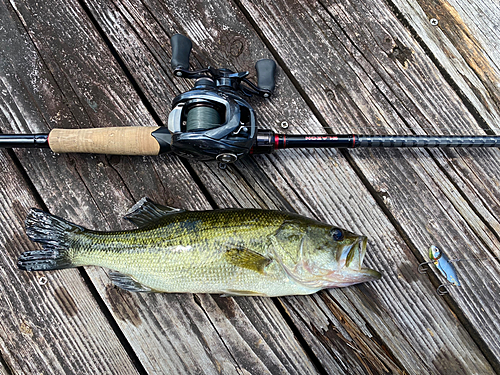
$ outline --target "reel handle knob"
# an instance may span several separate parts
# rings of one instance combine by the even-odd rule
[[[258,88],[264,91],[268,91],[262,96],[267,97],[271,95],[274,90],[275,86],[275,78],[276,64],[274,60],[268,59],[262,59],[257,61],[255,66],[257,74]]]
[[[180,34],[176,34],[171,37],[172,55],[171,66],[177,76],[181,76],[183,75],[181,70],[189,70],[189,58],[192,46],[191,40],[185,36]]]

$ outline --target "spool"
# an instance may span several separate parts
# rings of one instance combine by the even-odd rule
[[[217,127],[221,125],[222,123],[219,112],[215,108],[208,106],[205,103],[194,106],[188,110],[186,117],[186,131],[189,132],[200,131],[212,129]]]

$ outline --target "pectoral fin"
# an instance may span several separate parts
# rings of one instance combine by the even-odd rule
[[[120,273],[115,271],[111,271],[108,275],[113,283],[116,286],[128,291],[133,292],[155,292],[157,291],[146,286],[142,284],[136,280],[131,276]]]
[[[156,203],[145,196],[132,207],[130,209],[124,217],[124,219],[128,220],[136,225],[140,228],[158,221],[166,216],[176,213],[184,212],[185,210],[164,206]]]
[[[259,273],[264,274],[264,270],[266,266],[270,264],[272,260],[258,253],[248,249],[235,247],[230,249],[226,251],[225,256],[226,260],[230,263],[236,266],[252,270]]]

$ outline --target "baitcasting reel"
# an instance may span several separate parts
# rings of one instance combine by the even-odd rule
[[[168,128],[172,138],[169,144],[170,151],[178,155],[199,160],[216,160],[222,163],[231,163],[248,154],[256,142],[257,129],[254,111],[247,101],[243,99],[242,94],[249,97],[255,95],[267,98],[271,96],[275,86],[274,78],[276,67],[275,61],[268,59],[257,60],[256,66],[258,85],[254,84],[246,78],[250,72],[234,72],[228,69],[217,69],[210,67],[206,69],[195,71],[189,71],[189,57],[192,45],[190,39],[177,33],[171,38],[173,56],[171,62],[175,76],[196,79],[193,89],[178,96],[173,100],[172,109],[168,121]]]
[[[500,147],[500,136],[390,135],[322,134],[313,135],[305,134],[277,134],[270,130],[258,130],[253,109],[242,97],[256,95],[270,98],[275,86],[275,62],[268,59],[259,60],[256,64],[258,85],[254,84],[247,79],[248,72],[234,72],[228,69],[209,68],[196,71],[189,71],[189,59],[192,43],[187,37],[177,34],[172,37],[172,66],[175,76],[196,79],[194,87],[174,99],[167,127],[120,127],[73,129],[55,128],[48,134],[0,134],[0,147],[17,148],[32,148],[49,147],[55,153],[85,153],[127,155],[157,155],[161,153],[170,153],[197,160],[217,160],[222,165],[233,162],[248,154],[269,154],[278,149],[291,148],[346,148],[369,147]]]

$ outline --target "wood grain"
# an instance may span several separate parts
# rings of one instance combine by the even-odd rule
[[[266,187],[265,190],[266,194],[257,194],[250,189],[250,192],[246,191],[248,188],[242,182],[240,178],[236,178],[236,179],[232,181],[228,181],[226,173],[221,174],[217,169],[215,164],[210,164],[210,168],[214,168],[217,174],[215,178],[219,178],[223,179],[225,185],[229,186],[229,190],[224,190],[222,195],[220,190],[219,192],[219,187],[213,183],[204,181],[206,186],[210,186],[210,190],[213,194],[218,195],[217,199],[224,199],[229,196],[234,195],[238,196],[238,198],[242,198],[242,194],[238,194],[238,190],[244,190],[247,194],[249,193],[254,197],[258,196],[261,197],[269,202],[271,201],[272,197],[276,193],[273,193],[274,188],[271,186]],[[358,373],[364,373],[365,368],[361,365],[357,366],[353,363],[360,360],[352,353],[352,349],[347,346],[347,351],[352,362],[352,371],[356,371]],[[327,360],[328,365],[330,369],[336,368],[340,372],[343,367],[337,364],[338,360],[330,353],[329,357]],[[106,23],[103,27],[110,33],[114,36],[114,33],[122,33],[122,30],[119,28],[107,29],[111,27]],[[99,15],[110,13],[106,8],[98,8],[93,14],[99,19]],[[160,15],[164,12],[162,7],[157,4],[158,8],[158,13],[155,14],[155,17],[164,17]],[[253,187],[259,190],[262,184],[258,183],[254,183]],[[123,38],[115,35],[114,40],[122,40]],[[184,10],[192,15],[193,9],[188,9]],[[246,199],[250,205],[253,205],[252,200]],[[241,60],[247,64],[249,63],[249,59]],[[136,11],[132,14],[142,14],[140,11]],[[200,165],[197,163],[193,165],[193,169]],[[293,363],[300,363],[300,362],[293,358]],[[242,38],[235,38],[236,42],[242,40]],[[239,331],[240,333],[244,326],[239,326]],[[293,354],[294,356],[300,354],[300,352],[294,352]],[[131,61],[130,57],[128,57],[123,60]],[[141,4],[135,4],[135,6],[141,7]],[[268,329],[263,332],[273,332]],[[121,45],[117,43],[116,46],[121,48]],[[138,71],[136,68],[131,68],[131,70]],[[237,299],[238,305],[240,300],[245,300],[243,299]],[[261,207],[267,207],[264,203]],[[127,34],[128,35],[132,34],[129,31]],[[271,314],[270,310],[267,314]],[[288,355],[292,355],[290,351]],[[223,207],[225,205],[220,205]]]
[[[249,320],[243,321],[235,330],[227,317],[220,313],[209,315],[192,295],[135,295],[115,289],[102,269],[87,268],[86,271],[107,308],[128,341],[146,372],[201,373],[252,373],[255,368],[260,372],[288,372],[316,373],[315,368],[300,347],[283,317],[273,324],[273,330],[288,338],[278,345],[274,338],[266,337],[269,328],[255,327]],[[18,2],[15,7],[16,14],[28,29],[35,48],[53,78],[46,83],[49,87],[42,100],[51,101],[50,106],[40,106],[41,115],[35,113],[34,119],[43,124],[45,118],[64,119],[64,128],[104,127],[110,116],[115,116],[113,124],[150,124],[153,120],[129,85],[120,68],[77,4],[37,4]],[[210,208],[208,203],[183,165],[177,158],[141,158],[69,155],[50,156],[42,151],[19,151],[17,155],[43,200],[54,213],[89,227],[104,230],[125,227],[119,219],[132,203],[145,195],[173,206],[193,209]],[[5,129],[13,131],[11,124],[21,123],[18,130],[29,131],[22,120],[40,97],[38,86],[31,83],[20,85],[12,76],[7,76],[6,82],[20,92],[11,95],[12,101],[8,113],[10,120],[2,123]],[[76,97],[90,89],[93,94],[91,103],[82,98],[78,104],[68,109],[58,98],[63,97]],[[272,316],[281,317],[271,302],[268,307]],[[77,40],[76,47],[68,53],[70,40]],[[37,14],[44,14],[44,20],[51,20],[48,24],[39,20]],[[67,67],[66,58],[72,59],[73,66]],[[64,74],[58,74],[57,68],[62,66]],[[233,335],[229,337],[221,336],[223,331]],[[96,61],[107,67],[95,66]],[[13,55],[21,60],[25,55]],[[84,111],[90,105],[90,112]]]
[[[2,187],[0,191],[0,241],[1,255],[0,312],[0,344],[3,360],[12,374],[45,373],[58,374],[79,373],[102,373],[133,374],[137,371],[119,339],[77,270],[49,273],[40,272],[32,273],[23,272],[17,269],[17,257],[24,251],[36,250],[37,246],[30,242],[24,232],[24,219],[30,208],[38,205],[29,188],[6,152],[2,151],[0,155],[0,183]]]
[[[323,219],[326,211],[331,215],[329,207],[337,207],[343,202],[359,202],[370,201],[366,190],[362,196],[354,196],[353,191],[359,190],[363,183],[351,175],[334,178],[329,172],[332,168],[332,161],[342,157],[337,153],[319,152],[307,153],[296,151],[272,158],[269,166],[263,174],[256,171],[256,165],[241,167],[231,168],[226,172],[222,173],[213,167],[197,163],[192,166],[197,172],[213,198],[219,206],[251,205],[265,207],[293,207],[295,203],[300,208],[306,208],[303,213],[316,215]],[[380,298],[386,302],[384,313],[374,314],[370,312],[371,307],[360,305],[364,314],[369,315],[369,321],[380,324],[376,327],[378,334],[382,336],[386,345],[391,345],[391,350],[410,372],[437,371],[442,364],[438,362],[432,363],[432,359],[440,357],[439,347],[443,345],[441,339],[447,341],[447,350],[454,351],[455,355],[443,360],[447,366],[472,366],[487,372],[491,370],[475,345],[466,332],[455,330],[456,321],[446,305],[435,297],[431,286],[426,291],[422,291],[422,285],[411,285],[409,281],[400,280],[398,272],[393,272],[391,278],[391,286],[378,290]],[[212,5],[188,4],[180,10],[173,5],[168,8],[152,1],[147,7],[154,12],[154,17],[148,16],[159,20],[165,30],[172,26],[165,14],[172,15],[177,19],[183,20],[182,29],[196,44],[194,50],[204,51],[205,59],[210,56],[208,63],[218,66],[228,61],[230,67],[240,70],[251,69],[251,62],[256,56],[263,57],[263,47],[258,38],[250,36],[247,30],[249,25],[241,26],[241,19],[234,20],[237,10],[222,2]],[[297,130],[301,121],[308,124],[320,125],[313,119],[309,121],[306,114],[313,118],[304,103],[292,98],[292,95],[298,96],[297,92],[287,95],[287,88],[280,88],[270,105],[276,107],[268,110],[263,106],[258,106],[261,121],[276,124],[278,119],[284,118],[282,110],[299,113],[291,122]],[[372,202],[353,215],[351,207],[344,206],[341,211],[334,214],[337,223],[347,220],[348,228],[355,227],[377,237],[390,225],[381,212],[374,216],[372,212],[376,203]],[[415,274],[417,263],[409,249],[404,246],[393,228],[391,234],[393,240],[389,241],[392,254],[398,259],[408,259],[413,265],[402,263],[406,273]],[[428,344],[420,341],[421,336],[429,337],[429,330],[421,325],[422,320],[428,321],[427,309],[435,310],[439,305],[441,310],[430,315],[446,316],[446,329],[442,330],[442,321],[438,319],[431,323],[432,329],[440,332],[439,341],[434,347],[428,348]],[[291,45],[310,45],[311,51],[294,51],[285,48],[279,52],[295,62],[294,73],[298,68],[302,56],[313,55],[312,50],[321,45],[308,34],[306,39],[297,40]],[[373,107],[380,106],[397,120],[398,115],[375,89],[357,97],[365,102],[361,109],[370,111],[370,101],[381,100]],[[132,19],[139,25],[140,16],[146,11],[142,4],[127,2],[117,6],[128,20]],[[297,15],[295,11],[302,5],[291,6],[289,2],[276,7],[291,10],[287,13],[272,17],[268,14],[261,18],[268,20],[276,18],[272,23],[275,28]],[[429,303],[422,303],[421,307],[417,309],[413,299],[408,299],[403,309],[388,307],[401,293],[414,295],[416,299],[422,298],[422,292],[429,299]],[[320,82],[324,84],[325,74],[321,75],[324,81],[314,80],[314,65],[300,64],[300,72],[310,72],[309,77],[302,80],[314,85]],[[454,349],[454,342],[457,336],[466,341],[473,354],[467,359],[468,354]],[[392,308],[391,319],[398,321],[399,339],[394,341],[394,334],[384,316]],[[417,347],[419,352],[429,352],[428,361],[424,359],[425,365],[421,363],[422,359],[410,360],[411,356],[420,357],[411,346]],[[375,222],[382,223],[380,228],[376,228],[363,218],[369,211]],[[376,262],[380,262],[379,267],[385,269],[397,266],[380,257]],[[103,20],[107,32],[121,34],[121,28],[113,27]],[[344,77],[354,84],[359,78],[351,73],[346,76],[343,71],[337,78]],[[272,176],[272,184],[266,187],[267,177],[263,181],[253,176],[254,172],[263,176]],[[310,334],[311,340],[308,344],[320,349],[325,344],[318,344],[314,334]],[[314,99],[325,91],[317,91],[310,89],[308,93],[309,98]],[[138,72],[135,77],[139,81],[147,81],[147,77],[143,78],[137,68],[131,66],[131,71]],[[117,42],[114,47],[126,56],[129,52]],[[278,87],[288,86],[293,91],[291,84],[281,77]],[[330,186],[343,186],[341,195],[338,191],[332,194]],[[351,115],[349,107],[344,105],[343,120]],[[314,25],[306,25],[299,30],[302,32],[314,30]],[[331,357],[324,360],[333,367],[339,364]],[[259,11],[271,11],[269,5],[260,4]],[[99,14],[109,13],[97,8],[93,13],[99,20]],[[300,26],[294,25],[283,26],[283,30],[294,30]],[[225,25],[224,32],[212,25],[217,23]],[[408,312],[403,313],[404,319],[398,318],[405,310],[412,311],[412,317],[408,319]],[[280,193],[272,192],[279,183],[283,189]],[[203,58],[195,54],[194,65],[198,64]],[[381,249],[386,248],[382,240],[377,247]],[[394,241],[400,241],[397,246],[400,250],[394,250]],[[344,161],[345,172],[351,167]],[[268,199],[269,193],[279,200]],[[280,104],[279,94],[285,95]],[[286,41],[287,37],[281,35],[280,40]],[[402,127],[400,119],[394,122]],[[421,368],[415,367],[415,362],[420,363]],[[409,104],[409,100],[405,98],[404,105]],[[124,60],[133,61],[128,55]],[[264,156],[259,162],[266,163]],[[304,4],[304,9],[308,12],[308,6]],[[346,101],[346,105],[352,105],[352,102]],[[219,9],[228,9],[221,13]],[[115,37],[117,41],[124,37]],[[323,61],[323,66],[330,66]],[[274,34],[281,30],[273,30]],[[293,160],[297,161],[297,165],[293,164]],[[338,85],[339,91],[343,87]],[[299,102],[299,109],[295,106]],[[197,20],[194,24],[191,20]]]
[[[464,96],[473,106],[478,115],[484,122],[484,126],[493,129],[498,135],[500,115],[500,68],[498,62],[500,58],[499,31],[496,25],[500,24],[500,15],[498,2],[489,0],[469,2],[463,1],[446,1],[438,0],[428,1],[396,0],[391,2],[398,12],[405,15],[405,20],[453,82]]]
[[[410,125],[415,132],[428,131],[420,128],[420,123],[435,126],[442,132],[450,131],[463,132],[477,127],[474,120],[422,50],[396,19],[387,16],[389,12],[382,3],[368,7],[361,3],[294,3],[295,16],[291,17],[282,3],[276,2],[271,6],[244,2],[268,40],[284,60],[297,82],[309,82],[301,86],[325,121],[337,127],[339,123],[339,105],[347,98],[347,111],[372,125],[379,124],[388,131]],[[467,202],[484,202],[484,197],[496,195],[482,183],[473,191],[462,191],[437,168],[431,166],[435,162],[422,151],[359,151],[350,154],[381,205],[389,212],[411,242],[412,248],[421,249],[422,260],[430,243],[440,244],[456,257],[471,255],[471,251],[487,258],[497,251],[496,235],[489,230],[486,220],[491,219],[494,226],[496,219],[490,215],[478,215],[476,211],[495,212],[498,206],[472,207]],[[493,295],[498,286],[497,264],[493,258],[489,266],[469,263],[466,271],[470,276],[462,289],[454,290],[457,294],[463,291],[468,295],[455,298],[468,320],[481,332],[486,320],[489,328],[479,336],[486,341],[488,359],[498,366],[497,346],[490,333],[498,330],[497,321],[489,315],[499,307]],[[490,180],[498,179],[496,168],[497,150],[481,153],[461,151],[449,151],[453,157],[446,162],[452,165],[462,157],[471,168],[468,175],[485,166]],[[397,59],[391,60],[394,55],[385,43],[396,40],[410,51],[404,64]],[[289,49],[290,29],[308,30],[294,35],[294,49]],[[476,308],[477,304],[489,306],[493,311],[483,313]],[[325,79],[319,82],[310,79],[313,70]],[[312,53],[313,48],[336,53],[329,55]],[[455,176],[462,180],[461,185],[467,185],[467,175]],[[379,98],[373,108],[365,105],[374,98]],[[328,95],[328,86],[335,87],[334,95]],[[487,241],[493,246],[484,248],[482,242]],[[300,59],[300,56],[312,56],[312,59]],[[439,122],[430,121],[439,114]],[[356,129],[359,125],[353,121],[351,126]],[[452,207],[457,210],[451,215]]]
[[[15,153],[31,184],[51,212],[92,228],[105,230],[129,227],[119,219],[133,203],[145,195],[171,206],[193,209],[217,207],[261,207],[295,211],[370,236],[366,265],[384,271],[384,278],[375,283],[308,296],[276,299],[254,298],[225,298],[202,295],[137,295],[115,289],[102,269],[88,267],[82,275],[88,275],[97,293],[73,304],[74,291],[48,290],[47,294],[67,317],[79,317],[80,304],[93,306],[100,302],[136,357],[139,372],[200,373],[493,373],[492,365],[498,367],[498,263],[491,257],[499,252],[498,150],[417,150],[385,151],[291,150],[241,161],[222,172],[215,163],[188,163],[173,157],[50,155],[47,150],[20,150]],[[181,6],[173,1],[94,1],[45,3],[17,0],[2,4],[0,64],[0,126],[3,132],[45,132],[57,126],[68,129],[166,124],[172,98],[193,86],[191,82],[171,76],[169,37],[179,31],[194,40],[192,67],[213,66],[252,71],[257,58],[277,58],[280,65],[275,96],[270,100],[252,99],[261,126],[282,132],[279,123],[288,121],[288,132],[320,133],[325,131],[390,133],[482,133],[483,120],[493,129],[496,118],[496,67],[485,51],[493,56],[491,38],[478,35],[457,3],[437,4],[449,13],[449,39],[460,30],[473,34],[477,49],[470,55],[453,46],[471,66],[454,76],[450,67],[438,66],[419,43],[383,2],[288,1],[187,1]],[[118,355],[112,365],[99,364],[107,357],[89,343],[101,341],[95,331],[78,336],[78,328],[63,320],[59,327],[62,337],[44,336],[48,359],[61,342],[83,343],[88,352],[76,351],[75,358],[57,357],[51,365],[44,359],[37,365],[77,372],[73,364],[87,361],[81,372],[120,373],[131,360]],[[464,285],[443,298],[434,293],[441,280],[435,270],[421,276],[416,270],[431,243],[441,245],[451,257],[476,256],[490,259],[457,267]],[[75,285],[82,282],[79,274],[69,270],[53,273]],[[2,346],[3,361],[14,374],[26,364],[10,366],[13,355]],[[25,314],[27,321],[39,321],[31,309]],[[17,296],[14,300],[24,308],[32,305]],[[0,232],[10,233],[8,225],[0,224]],[[464,88],[465,95],[456,95],[456,87]],[[485,66],[485,75],[474,71]],[[468,96],[468,107],[461,102]]]
[[[103,49],[102,41],[91,26],[80,8],[67,8],[59,13],[67,4],[56,6],[41,3],[42,9],[18,2],[12,23],[19,16],[33,33],[34,46],[30,41],[19,45],[32,49],[23,54],[10,54],[11,58],[19,59],[15,64],[4,66],[2,79],[6,92],[2,123],[3,129],[13,131],[13,125],[19,124],[17,131],[30,131],[24,121],[28,119],[42,127],[49,118],[62,122],[66,127],[77,126],[73,118],[85,118],[84,111],[70,111],[60,98],[70,96],[75,93],[67,88],[74,87],[75,91],[85,91],[85,86],[94,91],[95,103],[106,103],[110,113],[92,115],[85,119],[102,126],[100,119],[113,115],[121,118],[121,123],[148,123],[153,122],[130,87],[125,84],[126,80],[109,52]],[[174,201],[183,196],[186,207],[199,207],[203,202],[203,197],[185,169],[177,159],[149,162],[147,158],[127,158],[109,159],[105,157],[53,156],[43,150],[27,151],[17,153],[21,162],[45,203],[54,213],[93,228],[107,229],[119,227],[119,219],[135,200],[131,193],[145,193],[153,198]],[[176,373],[199,371],[206,367],[213,373],[217,372],[215,362],[220,361],[228,372],[236,372],[234,361],[204,314],[197,314],[191,319],[185,318],[183,312],[186,304],[159,302],[154,297],[142,299],[138,296],[121,295],[114,290],[103,270],[91,269],[87,272],[97,285],[101,296],[118,326],[129,333],[127,338],[133,347],[147,349],[137,354],[146,369],[151,372],[169,369]],[[75,44],[76,52],[71,54],[71,60],[82,69],[66,76],[69,83],[47,67],[58,67],[67,63],[62,45],[71,41],[81,41],[86,50],[78,54],[79,43]],[[28,82],[24,80],[23,69],[30,69],[25,60],[32,55],[37,60],[40,55],[44,58],[37,61],[39,77]],[[88,338],[88,351],[92,354],[88,366],[99,369],[99,363],[110,361],[98,351],[94,354]],[[51,33],[63,36],[53,45],[44,43]],[[121,373],[118,366],[102,371],[90,370],[86,373]],[[54,17],[47,30],[45,21],[38,20],[37,14],[44,14],[44,20]],[[104,61],[107,71],[86,62]],[[122,161],[128,173],[123,180],[119,173]],[[58,337],[49,337],[46,345],[58,345]],[[111,356],[118,364],[131,359]],[[79,361],[86,357],[85,353],[75,355]],[[93,81],[86,81],[88,76],[99,76]],[[97,83],[105,91],[98,91],[93,82]],[[67,340],[71,340],[72,332],[66,332]],[[129,100],[126,104],[117,98]],[[172,313],[176,306],[181,310]],[[203,327],[202,333],[195,327]],[[142,317],[137,311],[144,311]],[[147,187],[141,183],[151,183]],[[97,50],[90,49],[93,44]],[[65,30],[57,33],[58,28]]]

